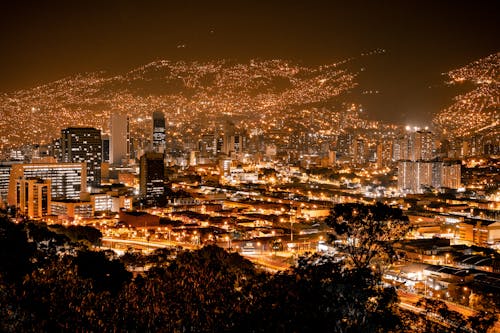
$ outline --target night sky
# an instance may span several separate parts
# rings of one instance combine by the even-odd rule
[[[284,58],[308,64],[321,64],[357,56],[363,52],[381,48],[387,50],[384,55],[366,58],[365,71],[360,79],[363,88],[380,90],[381,94],[366,101],[368,114],[373,118],[423,124],[430,120],[431,114],[450,101],[452,93],[441,86],[441,73],[499,51],[500,13],[500,1],[439,1],[305,1],[235,1],[127,1],[123,0],[77,1],[21,1],[0,1],[0,91],[6,92],[39,84],[84,71],[106,70],[112,72],[122,72],[157,59],[205,60],[227,58],[244,61],[251,58]]]

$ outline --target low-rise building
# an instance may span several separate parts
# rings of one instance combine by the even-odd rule
[[[67,218],[71,219],[86,218],[90,218],[94,216],[94,207],[91,202],[87,201],[71,200],[59,200],[55,201],[52,201],[51,206],[52,214],[57,215],[61,219],[65,219]]]
[[[468,218],[458,224],[459,232],[459,238],[463,243],[481,246],[485,246],[489,243],[494,243],[500,241],[500,222],[496,221],[498,222],[488,220],[472,219]]]
[[[139,228],[155,227],[160,225],[160,217],[156,215],[148,214],[150,213],[135,211],[119,211],[119,221],[124,223],[129,226]]]

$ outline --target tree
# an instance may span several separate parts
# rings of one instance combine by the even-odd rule
[[[495,324],[498,319],[497,314],[491,311],[478,311],[475,315],[468,318],[469,327],[478,333],[486,333]]]
[[[336,262],[330,257],[315,255],[309,257],[301,258],[297,267],[291,270],[270,276],[260,288],[251,312],[246,319],[236,331],[257,332],[387,332],[399,325],[399,321],[394,312],[395,303],[397,299],[396,294],[393,288],[385,288],[380,283],[380,276],[369,269],[348,268],[341,263]]]
[[[360,269],[368,267],[373,264],[374,259],[389,261],[393,259],[395,254],[393,248],[393,243],[398,240],[402,239],[410,229],[408,217],[403,215],[401,210],[379,203],[375,205],[367,205],[356,203],[335,205],[325,222],[332,228],[334,233],[332,236],[335,240],[341,240],[339,246],[347,256],[347,263]]]
[[[63,234],[65,235],[74,242],[82,242],[88,245],[92,245],[96,246],[99,245],[102,237],[102,233],[97,229],[93,227],[87,226],[73,226],[65,227],[61,225],[50,225],[49,229],[57,233]]]
[[[45,264],[57,259],[62,254],[76,253],[76,249],[74,245],[66,235],[57,233],[49,230],[46,224],[39,222],[28,221],[23,224],[25,233],[26,233],[28,240],[35,250],[32,254],[31,260],[34,270],[44,266]]]
[[[146,257],[144,258],[145,262],[151,264],[155,266],[166,266],[170,264],[175,257],[176,253],[176,250],[169,248],[160,248],[155,250],[150,254]]]
[[[139,277],[126,287],[119,303],[124,304],[123,312],[127,315],[116,322],[124,329],[134,331],[196,332],[214,332],[231,331],[240,320],[249,310],[254,298],[250,296],[253,289],[253,277],[257,274],[253,265],[247,260],[235,253],[229,253],[219,247],[211,245],[195,251],[185,251],[178,253],[177,258],[171,258],[168,265],[152,267],[143,278]]]
[[[126,267],[136,268],[137,267],[144,267],[146,262],[146,258],[143,254],[139,252],[131,251],[127,250],[119,259]]]
[[[22,225],[12,223],[5,217],[0,217],[0,285],[3,281],[14,282],[21,280],[23,276],[29,272],[33,267],[31,259],[35,253],[36,250],[34,244],[28,242],[27,236]]]
[[[121,286],[131,278],[131,273],[127,271],[122,263],[118,260],[108,260],[104,252],[88,251],[80,251],[73,261],[75,265],[78,275],[85,279],[89,279],[93,281],[95,288],[99,290],[106,290],[116,294],[121,287]]]

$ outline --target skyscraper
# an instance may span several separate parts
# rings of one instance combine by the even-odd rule
[[[109,162],[110,156],[110,139],[109,135],[102,135],[102,158],[103,162]]]
[[[442,170],[442,174],[441,183],[442,187],[454,189],[458,189],[461,185],[461,165],[460,161],[448,161],[443,163]]]
[[[352,134],[350,133],[343,133],[338,136],[336,147],[338,158],[347,158],[352,156],[353,154],[352,150],[354,138]]]
[[[164,153],[165,149],[166,142],[165,131],[165,118],[164,113],[160,111],[153,112],[153,151],[159,153]]]
[[[352,152],[353,150],[353,162],[356,164],[361,164],[365,163],[366,147],[366,145],[363,139],[359,139],[354,140],[353,145]]]
[[[130,157],[130,141],[129,120],[129,116],[117,113],[112,113],[110,120],[110,131],[111,135],[110,140],[110,163],[116,165],[127,165]]]
[[[159,203],[164,194],[164,178],[165,166],[163,156],[163,154],[151,152],[143,154],[140,160],[140,196],[150,205]]]
[[[210,156],[214,156],[216,153],[216,136],[213,134],[206,134],[202,135],[198,143],[198,150],[200,151],[200,155],[204,157]]]
[[[400,137],[399,145],[400,149],[399,154],[399,160],[415,161],[415,136],[414,132],[407,132],[401,139]]]
[[[433,133],[427,130],[420,130],[412,131],[408,130],[404,137],[400,139],[400,145],[401,149],[399,159],[404,160],[409,160],[413,161],[422,160],[432,160],[435,156],[435,146]]]
[[[414,162],[406,160],[402,160],[398,162],[398,187],[400,191],[416,192],[419,188],[419,184],[417,184],[417,177],[415,177],[418,171],[417,164]]]
[[[91,186],[99,186],[101,181],[102,146],[101,133],[98,129],[86,127],[72,127],[61,130],[61,161],[63,162],[78,163],[85,162],[86,166],[87,184]]]
[[[422,193],[425,187],[458,189],[461,185],[461,166],[460,162],[452,161],[445,161],[445,162],[436,160],[432,161],[399,161],[398,166],[398,189],[411,193]]]
[[[227,155],[230,155],[231,149],[232,147],[231,142],[232,137],[234,137],[235,133],[235,127],[234,123],[228,120],[226,120],[226,122],[224,126],[223,147],[223,148],[222,152]]]
[[[230,137],[229,148],[229,152],[240,153],[242,153],[245,148],[246,144],[246,140],[245,136],[237,134],[234,135]]]
[[[414,160],[430,160],[434,158],[435,152],[435,147],[434,138],[432,132],[425,130],[419,130],[415,132]]]
[[[398,186],[400,190],[406,191],[412,193],[422,192],[425,187],[431,187],[438,188],[443,187],[441,176],[442,174],[443,164],[441,161],[433,160],[435,157],[435,145],[433,133],[426,129],[424,130],[416,129],[413,131],[407,127],[407,132],[400,140],[400,150],[398,168]]]

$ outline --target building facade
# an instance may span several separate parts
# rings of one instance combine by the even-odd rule
[[[140,160],[140,196],[145,199],[147,204],[156,204],[164,194],[164,178],[165,166],[163,156],[163,154],[150,152],[143,155]]]
[[[127,165],[130,158],[130,140],[129,117],[125,115],[117,113],[112,113],[110,120],[110,153],[109,160],[111,164],[116,165]]]
[[[95,128],[83,127],[72,127],[61,130],[61,162],[80,163],[86,163],[87,186],[99,186],[101,182],[101,165],[103,161],[101,131]]]
[[[51,183],[50,179],[30,178],[22,178],[16,180],[15,195],[15,205],[19,213],[30,218],[39,218],[51,214]]]
[[[164,113],[160,111],[153,112],[153,151],[159,153],[164,153],[166,146],[166,135],[165,118]]]
[[[9,188],[7,201],[9,205],[15,205],[16,201],[16,183],[18,179],[27,178],[38,178],[51,181],[51,195],[52,199],[80,199],[82,192],[86,191],[86,170],[85,163],[37,163],[35,164],[18,164],[12,165],[9,180]]]

